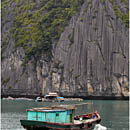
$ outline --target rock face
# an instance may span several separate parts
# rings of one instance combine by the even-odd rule
[[[71,18],[68,25],[65,27],[64,31],[61,35],[59,40],[56,46],[53,50],[54,56],[50,62],[46,62],[42,56],[39,61],[35,62],[35,64],[30,61],[26,67],[22,65],[25,53],[23,48],[14,49],[14,43],[13,39],[9,39],[10,44],[7,45],[3,53],[4,57],[2,60],[2,90],[6,89],[9,91],[13,89],[17,89],[21,90],[25,94],[30,94],[30,89],[32,94],[37,94],[41,92],[44,94],[50,91],[56,91],[60,94],[64,96],[128,96],[129,94],[128,79],[129,75],[128,71],[129,63],[128,59],[129,57],[129,48],[128,29],[120,18],[116,14],[113,8],[113,3],[108,0],[86,0],[83,5],[79,13]],[[7,38],[9,34],[7,27],[11,26],[12,19],[8,22],[4,22],[2,33],[2,37],[6,37],[3,35],[8,33]],[[118,6],[122,12],[126,12],[127,10],[121,8],[125,2],[117,1]]]

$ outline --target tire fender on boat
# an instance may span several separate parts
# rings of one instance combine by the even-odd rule
[[[101,119],[100,119],[96,121],[98,125],[101,121]]]
[[[82,123],[81,125],[80,123],[80,128],[83,128],[84,127],[84,123]]]
[[[92,125],[93,124],[89,122],[88,124],[88,128],[90,128]]]

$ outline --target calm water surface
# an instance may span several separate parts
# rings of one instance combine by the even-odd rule
[[[102,120],[100,124],[103,126],[107,127],[107,130],[129,130],[129,101],[120,101],[102,100],[88,100],[90,101],[76,102],[64,102],[59,104],[73,104],[89,102],[93,104],[78,106],[78,107],[76,111],[76,114],[83,114],[89,112],[96,111],[96,110],[100,113],[101,117]],[[4,99],[6,100],[1,100],[1,126],[2,130],[24,130],[20,124],[20,120],[22,119],[26,119],[26,109],[29,109],[35,107],[41,107],[45,106],[58,105],[59,103],[41,102],[37,103],[39,102],[20,100],[8,100]]]

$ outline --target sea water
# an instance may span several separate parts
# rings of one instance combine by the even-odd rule
[[[94,130],[129,130],[129,101],[123,101],[105,100],[87,100],[80,102],[76,101],[57,103],[59,102],[53,102],[55,103],[49,102],[35,102],[34,100],[30,101],[26,100],[12,100],[2,99],[1,102],[1,129],[4,130],[25,130],[20,124],[20,120],[26,119],[26,109],[28,109],[36,107],[45,107],[53,105],[65,104],[70,105],[74,104],[87,103],[87,102],[90,104],[77,105],[77,109],[76,110],[75,115],[83,114],[91,112],[98,111],[101,117],[101,123],[95,126]]]

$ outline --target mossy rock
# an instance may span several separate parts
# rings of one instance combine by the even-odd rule
[[[81,6],[84,2],[84,0],[46,0],[40,1],[40,5],[37,5],[37,3],[33,1],[29,2],[30,1],[23,2],[19,0],[15,0],[17,6],[16,9],[17,10],[13,28],[12,28],[11,32],[15,41],[15,47],[23,47],[25,50],[25,58],[26,62],[30,60],[35,56],[36,57],[40,57],[41,55],[45,55],[51,59],[51,49],[54,42],[56,43],[60,37],[60,36],[68,22],[71,18],[74,15],[78,12]]]

